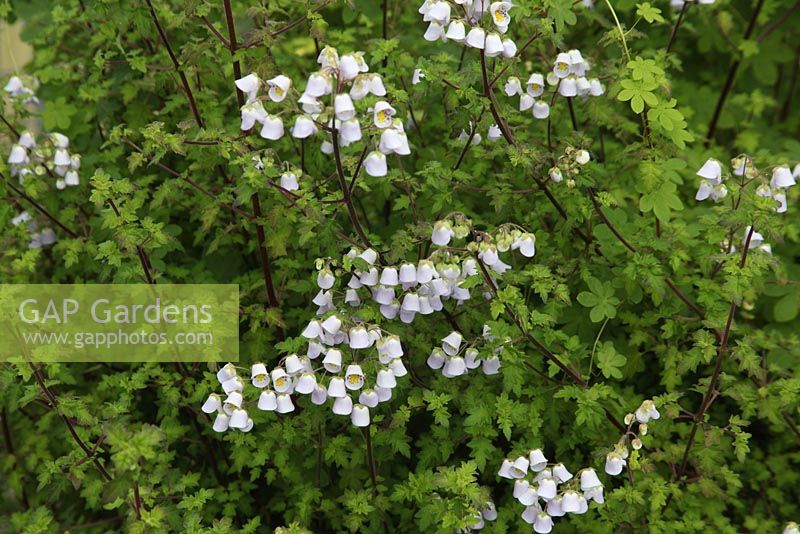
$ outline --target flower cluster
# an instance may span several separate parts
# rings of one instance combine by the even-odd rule
[[[484,504],[485,508],[483,509],[474,517],[475,523],[466,528],[458,531],[465,534],[474,531],[483,529],[486,521],[494,521],[497,517],[497,511],[494,503],[490,501]]]
[[[7,160],[10,166],[11,175],[17,177],[22,184],[27,176],[32,175],[40,176],[48,172],[57,176],[55,185],[59,189],[63,189],[68,186],[76,186],[80,184],[78,172],[81,162],[80,155],[68,153],[69,140],[65,135],[58,133],[52,133],[42,142],[37,143],[36,137],[29,131],[23,131],[17,143],[13,145]]]
[[[18,226],[23,223],[27,223],[26,228],[31,240],[28,245],[28,248],[33,249],[41,248],[43,246],[50,245],[56,242],[57,238],[54,231],[50,228],[45,228],[38,232],[38,223],[30,217],[27,211],[24,211],[12,218],[12,226]]]
[[[610,475],[615,476],[620,474],[625,466],[629,456],[628,443],[635,450],[641,449],[642,443],[639,437],[647,434],[648,430],[648,423],[652,420],[656,420],[660,418],[660,414],[655,405],[654,401],[648,399],[642,402],[635,412],[627,414],[624,419],[624,422],[627,427],[626,431],[617,443],[612,451],[607,454],[605,465],[605,472]],[[633,431],[634,425],[638,425],[637,431]]]
[[[525,507],[521,517],[532,526],[536,533],[550,533],[553,526],[553,517],[559,517],[568,514],[582,514],[588,512],[589,502],[593,500],[601,505],[604,501],[603,486],[593,468],[581,469],[576,478],[562,463],[550,464],[541,449],[533,449],[526,455],[512,459],[508,458],[503,461],[498,473],[500,477],[514,480],[513,496]]]
[[[425,0],[418,10],[423,17],[423,21],[430,23],[423,37],[428,41],[449,40],[483,51],[484,56],[491,57],[503,56],[509,59],[517,54],[517,47],[513,40],[502,36],[507,32],[511,19],[509,12],[513,6],[512,2],[498,1],[490,3],[486,0],[452,0]],[[491,22],[482,25],[482,20],[488,11]],[[460,13],[460,17],[451,17],[454,9]]]
[[[386,154],[410,155],[410,148],[402,121],[396,117],[397,111],[386,100],[378,100],[365,111],[360,120],[355,103],[363,100],[370,96],[384,97],[387,93],[380,75],[371,72],[360,51],[340,56],[335,48],[327,47],[319,53],[318,62],[321,68],[309,76],[305,89],[296,102],[290,100],[295,116],[289,135],[298,139],[308,139],[323,129],[327,137],[321,144],[321,152],[332,155],[336,145],[344,147],[362,140],[365,136],[373,142],[379,136],[376,148],[365,157],[364,169],[371,176],[385,176],[387,172]],[[259,124],[261,137],[273,141],[281,139],[285,132],[281,112],[271,115],[264,106],[265,99],[277,104],[283,103],[292,90],[292,81],[282,74],[263,82],[254,72],[234,82],[237,88],[247,95],[247,101],[241,109],[241,129],[247,131]],[[267,87],[267,98],[259,97],[261,87]]]
[[[796,184],[796,178],[800,176],[800,164],[796,165],[793,172],[788,165],[780,165],[773,167],[769,180],[755,165],[752,159],[744,154],[730,160],[734,175],[742,178],[742,183],[756,180],[760,180],[760,184],[756,191],[757,196],[771,198],[778,203],[774,210],[783,214],[787,209],[787,190]],[[726,198],[728,190],[724,182],[730,178],[719,161],[710,157],[696,173],[702,179],[698,188],[695,198],[700,201],[710,198],[716,202]]]
[[[335,313],[321,321],[311,320],[301,335],[309,341],[306,355],[291,354],[285,357],[278,366],[268,372],[265,364],[257,363],[252,366],[250,380],[252,386],[260,390],[256,408],[263,411],[274,411],[280,414],[293,412],[295,408],[292,395],[308,395],[314,405],[323,405],[331,398],[333,414],[350,416],[353,425],[360,427],[368,426],[370,422],[370,409],[390,399],[398,378],[406,375],[407,371],[402,361],[403,350],[399,337],[385,333],[378,326],[355,323],[349,327]],[[205,413],[217,413],[213,429],[219,432],[234,429],[248,432],[254,425],[245,407],[243,394],[246,381],[238,376],[235,366],[228,364],[216,374],[227,398],[215,393],[209,396],[202,408]],[[316,367],[311,363],[321,357],[321,367]],[[338,346],[347,346],[343,351]]]
[[[580,174],[580,168],[589,162],[591,158],[589,152],[583,149],[578,149],[568,146],[565,150],[564,154],[558,158],[555,165],[549,169],[548,174],[550,180],[557,183],[563,181],[564,177],[567,176],[567,185],[574,188],[575,184],[574,177]]]
[[[23,104],[39,104],[39,100],[35,94],[39,87],[39,82],[37,78],[28,76],[22,77],[14,75],[10,78],[4,87],[4,91],[9,94],[12,98],[21,100]]]
[[[550,105],[544,100],[538,100],[545,92],[545,83],[553,87],[561,96],[568,97],[580,96],[585,97],[602,95],[606,91],[598,79],[587,79],[585,75],[590,68],[582,56],[579,50],[574,49],[569,51],[558,54],[553,67],[546,77],[540,73],[532,73],[523,86],[520,78],[513,76],[508,78],[504,87],[505,94],[510,97],[520,95],[519,107],[520,111],[532,110],[534,118],[545,119],[549,117],[550,111]]]
[[[427,365],[432,369],[442,371],[442,375],[447,378],[452,378],[467,374],[469,370],[481,367],[484,374],[491,375],[499,373],[501,365],[500,356],[505,345],[501,345],[493,350],[491,354],[483,359],[477,346],[480,342],[490,342],[494,341],[488,325],[484,325],[482,337],[469,344],[465,344],[461,332],[453,331],[442,339],[441,347],[434,347],[427,360]]]

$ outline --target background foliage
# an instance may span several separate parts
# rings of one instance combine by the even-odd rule
[[[662,0],[651,4],[625,0],[588,7],[568,0],[522,1],[513,9],[510,33],[519,46],[537,36],[518,59],[489,61],[490,76],[510,65],[496,85],[497,108],[515,139],[485,140],[493,118],[484,89],[479,54],[452,43],[426,43],[418,5],[396,0],[235,2],[236,60],[265,80],[281,72],[302,86],[322,46],[364,51],[372,70],[381,74],[401,117],[412,111],[419,128],[407,127],[413,154],[390,163],[386,178],[360,177],[352,200],[371,240],[389,262],[415,258],[433,223],[453,211],[465,212],[481,230],[511,221],[537,234],[537,256],[528,262],[517,256],[496,297],[506,306],[465,306],[455,318],[465,335],[478,336],[484,323],[515,342],[504,354],[501,375],[447,379],[424,366],[428,351],[453,328],[441,317],[395,326],[419,383],[404,380],[370,426],[377,467],[376,487],[370,480],[363,433],[346,419],[309,405],[289,417],[259,412],[252,433],[215,434],[198,408],[216,385],[212,368],[196,365],[92,365],[0,366],[0,402],[4,435],[0,529],[11,532],[114,531],[256,532],[269,530],[447,532],[469,525],[477,501],[493,499],[500,513],[489,532],[517,532],[526,527],[509,485],[495,476],[503,457],[537,447],[568,466],[600,465],[620,435],[612,423],[653,397],[663,414],[651,427],[629,477],[604,478],[608,502],[556,523],[560,532],[773,532],[800,516],[798,402],[798,209],[794,190],[784,215],[746,188],[737,207],[728,201],[741,193],[733,183],[724,203],[695,202],[696,171],[709,156],[723,161],[747,152],[761,169],[800,161],[798,97],[798,11],[790,0],[729,1],[688,7],[669,53],[665,51],[678,13]],[[238,282],[242,293],[241,361],[274,363],[298,346],[297,336],[314,312],[315,258],[340,256],[358,239],[341,199],[331,158],[318,152],[318,141],[268,143],[256,135],[241,136],[224,3],[198,0],[23,2],[0,2],[1,17],[26,20],[25,38],[35,47],[35,60],[25,69],[41,81],[42,127],[66,133],[82,158],[82,185],[57,192],[46,179],[25,181],[24,191],[74,231],[49,248],[28,250],[25,235],[9,221],[30,203],[4,185],[0,274],[5,282],[145,282],[139,247],[156,282]],[[553,106],[550,121],[536,121],[501,92],[506,76],[549,71],[556,52],[579,47],[607,88],[606,96],[574,101],[575,126],[563,98]],[[593,157],[572,182],[546,183],[549,168],[567,147],[587,148]],[[774,253],[724,254],[719,244],[731,238],[740,251],[746,225],[762,232]],[[296,197],[273,186],[287,163],[302,165],[305,172]],[[577,372],[581,384],[547,360],[526,331]],[[256,225],[262,224],[274,291],[266,289]],[[471,121],[485,141],[468,149],[454,172]],[[686,447],[709,382],[717,393]],[[709,127],[721,93],[727,97],[714,132]],[[351,174],[360,153],[346,148],[344,166]],[[187,78],[197,109],[192,113],[180,76]],[[154,23],[155,13],[169,40],[174,62]],[[0,127],[0,142],[5,148],[16,140]],[[415,67],[426,74],[422,84],[410,84]],[[252,155],[263,157],[264,172],[252,168]],[[718,382],[710,380],[717,360],[722,364]],[[735,64],[734,84],[723,90]],[[257,216],[250,196],[261,200]]]

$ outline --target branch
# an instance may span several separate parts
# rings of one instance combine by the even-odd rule
[[[343,195],[343,200],[347,207],[349,216],[355,230],[364,246],[368,248],[373,248],[359,221],[352,199],[351,192],[346,180],[342,166],[340,150],[338,138],[338,131],[335,124],[336,120],[334,119],[331,136],[338,181],[340,189]]]
[[[19,189],[0,172],[0,177],[6,184],[9,188],[22,198],[27,201],[36,208],[36,210],[43,214],[51,221],[58,226],[73,238],[79,238],[80,236],[78,233],[72,230],[60,221],[39,203],[20,189]]]
[[[187,97],[190,109],[199,128],[204,128],[204,124],[196,104],[192,90],[179,62],[172,48],[165,32],[161,25],[153,6],[151,0],[146,0],[150,13],[152,19],[156,27],[162,41],[166,48],[175,69],[178,74]]]

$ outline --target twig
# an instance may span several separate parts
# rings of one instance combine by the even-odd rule
[[[673,27],[666,49],[666,53],[669,53],[674,42],[683,19],[686,11],[687,11],[690,4],[688,1],[684,1],[680,11],[677,19]]]
[[[190,109],[199,128],[204,128],[204,124],[195,101],[193,93],[183,70],[173,50],[165,32],[161,25],[151,1],[152,0],[146,0],[150,13],[151,17],[164,44],[175,69],[178,74],[187,97]]]
[[[363,245],[368,248],[373,248],[359,221],[352,199],[351,192],[346,180],[342,166],[340,150],[338,138],[338,131],[335,125],[335,119],[332,130],[331,137],[339,187],[343,195],[343,199],[348,211],[351,222]]]
[[[78,233],[72,230],[60,221],[38,202],[23,191],[19,189],[8,179],[0,172],[0,177],[12,191],[35,207],[35,209],[47,217],[51,221],[58,226],[73,238],[78,238],[81,236]]]

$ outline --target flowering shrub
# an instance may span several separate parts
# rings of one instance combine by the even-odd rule
[[[3,77],[0,113],[2,272],[5,283],[231,283],[240,285],[240,359],[227,364],[0,364],[3,489],[0,532],[270,532],[798,532],[800,443],[799,240],[795,181],[800,177],[800,114],[798,108],[797,2],[646,2],[427,0],[421,3],[318,0],[297,3],[141,1],[0,2],[0,17],[25,21],[24,36],[36,49],[33,63]]]

